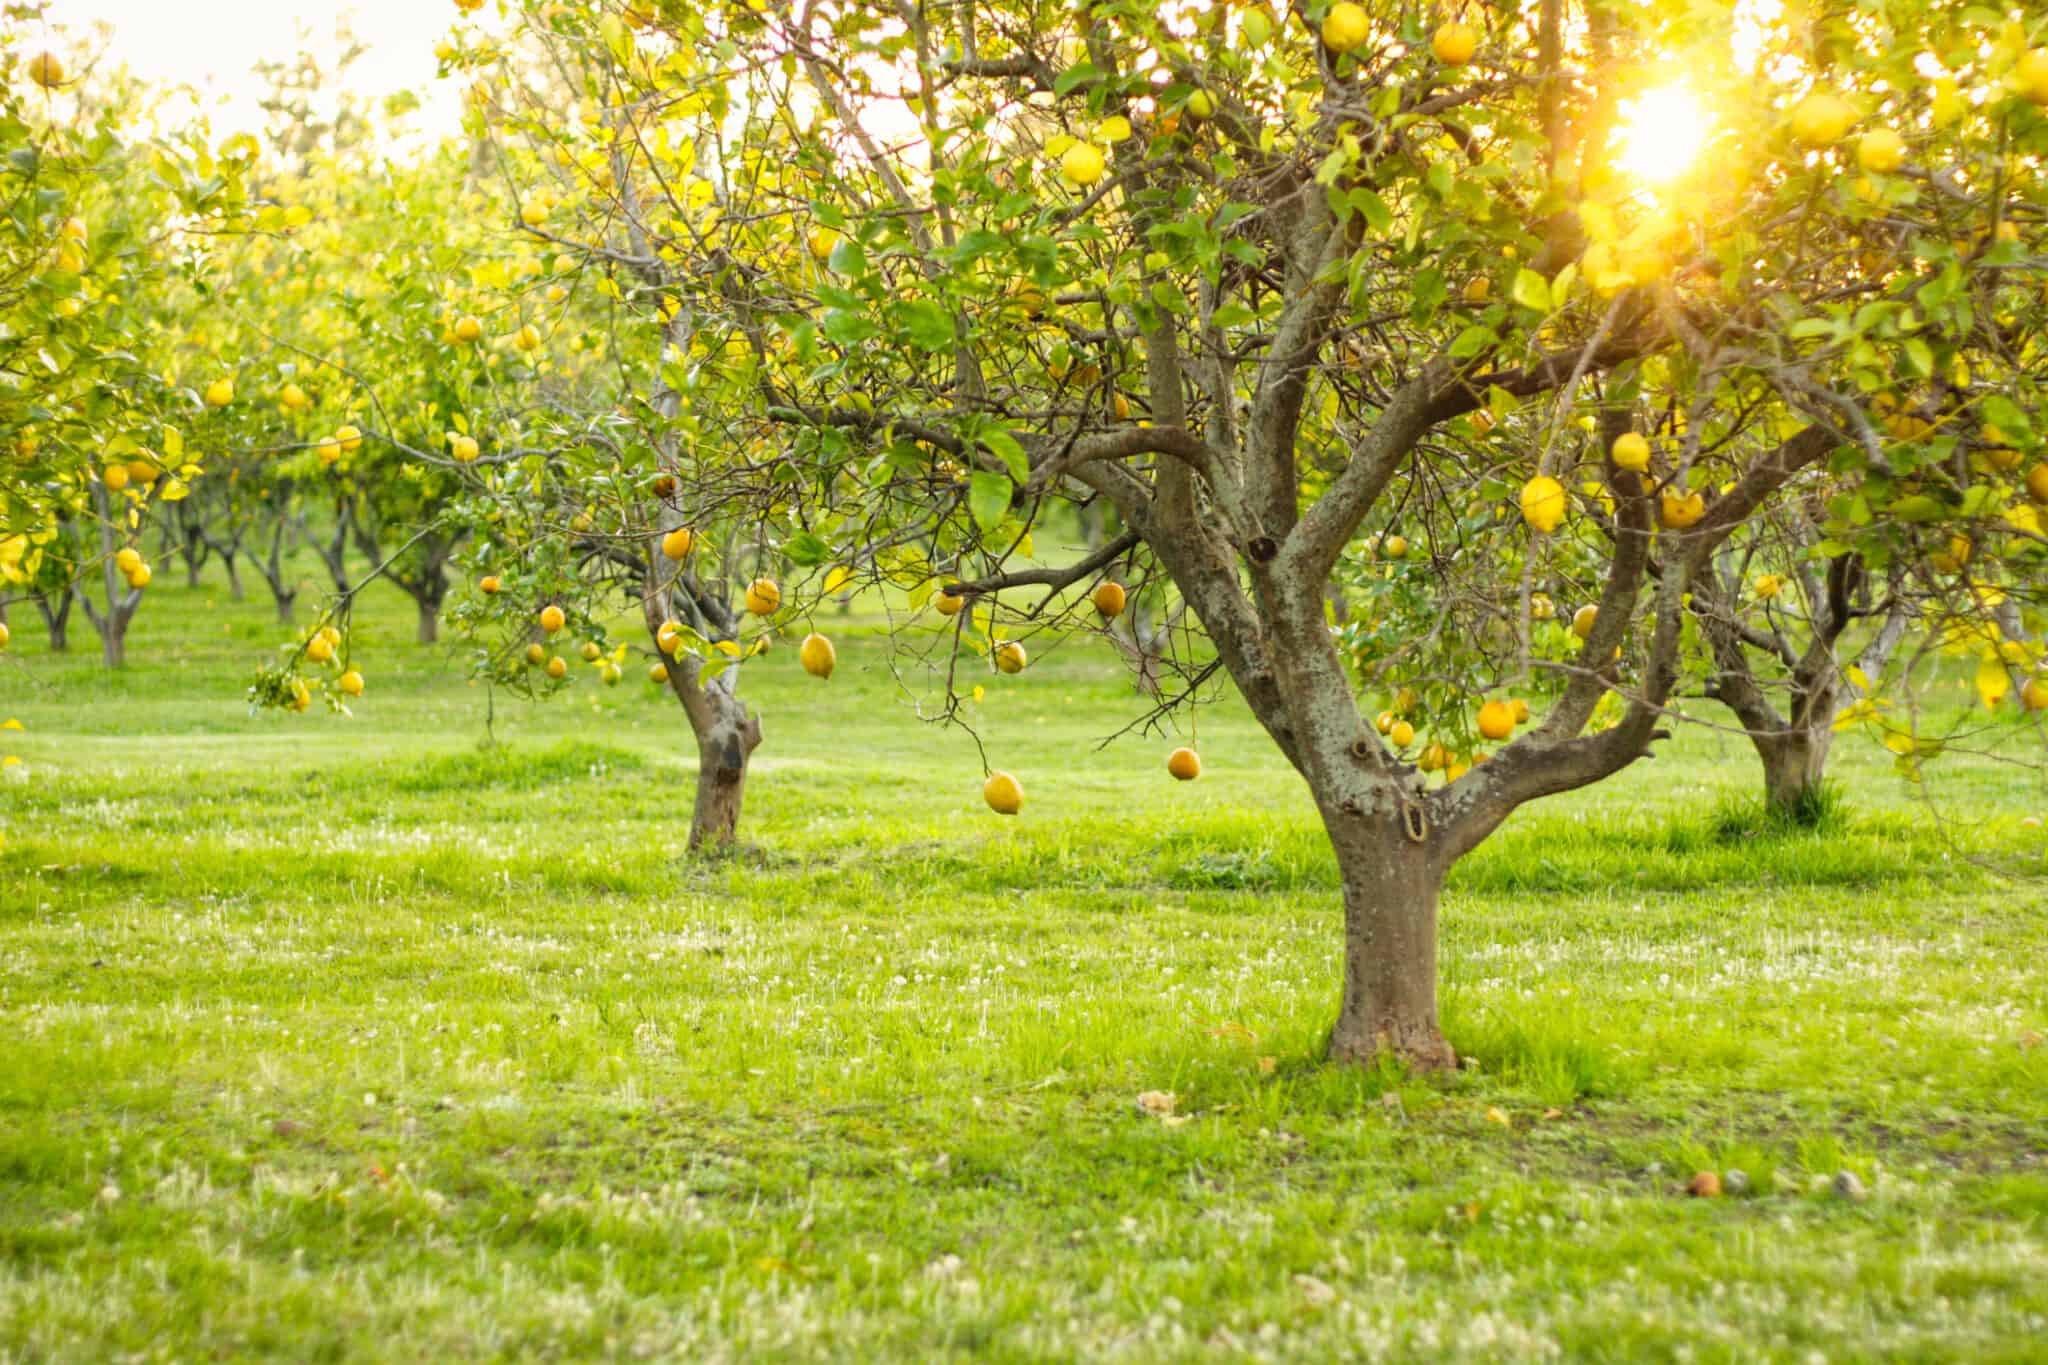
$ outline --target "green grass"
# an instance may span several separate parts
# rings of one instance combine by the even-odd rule
[[[841,671],[820,685],[780,650],[746,679],[767,720],[744,821],[757,852],[707,867],[684,860],[694,750],[675,706],[644,685],[578,685],[548,707],[488,701],[445,652],[413,646],[407,605],[372,593],[357,650],[372,687],[355,717],[250,715],[239,693],[278,629],[212,587],[152,589],[122,677],[45,655],[30,611],[0,672],[0,750],[21,756],[0,792],[0,1359],[1298,1359],[2038,1359],[2048,1320],[2048,927],[2037,780],[1995,764],[1932,766],[1932,806],[1852,736],[1834,765],[1839,801],[1811,831],[1762,821],[1756,762],[1737,738],[1696,729],[1607,787],[1526,810],[1457,870],[1444,907],[1445,1027],[1478,1067],[1432,1082],[1324,1067],[1318,1049],[1335,1007],[1339,915],[1334,868],[1300,786],[1234,705],[1201,716],[1202,782],[1173,784],[1160,738],[1095,745],[1135,712],[1108,651],[1076,638],[990,690],[975,719],[992,761],[1024,777],[1026,813],[1005,823],[980,808],[975,745],[917,721],[870,622],[839,622]],[[1698,1168],[1745,1171],[1746,1196],[1690,1201],[1679,1189]],[[1171,1090],[1185,1124],[1141,1115],[1138,1093]],[[1858,1203],[1825,1192],[1844,1169],[1871,1191]]]

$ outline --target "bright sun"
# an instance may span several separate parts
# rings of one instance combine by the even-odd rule
[[[1631,177],[1650,184],[1665,184],[1684,174],[1700,156],[1710,128],[1710,117],[1696,96],[1682,84],[1653,90],[1622,104],[1622,150],[1618,164]]]

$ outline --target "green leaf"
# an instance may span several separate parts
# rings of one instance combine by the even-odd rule
[[[1537,272],[1525,267],[1518,271],[1511,287],[1511,297],[1517,305],[1547,314],[1552,308],[1551,292],[1547,281]]]
[[[936,353],[949,349],[954,343],[954,331],[951,317],[942,307],[928,300],[913,300],[902,305],[900,311],[901,319],[913,342],[925,351]]]
[[[1013,483],[1006,475],[977,470],[970,478],[969,509],[976,524],[984,534],[994,531],[1007,517],[1011,498]]]
[[[832,248],[828,260],[829,267],[837,276],[856,277],[866,273],[867,265],[864,252],[858,243],[850,237],[841,237]]]
[[[787,540],[783,547],[784,554],[795,564],[801,567],[814,567],[833,558],[832,547],[820,537],[810,531],[803,531]]]
[[[1059,96],[1065,96],[1080,86],[1099,78],[1101,74],[1098,68],[1089,63],[1083,62],[1070,67],[1059,75],[1054,81],[1054,93]]]
[[[1930,377],[1934,371],[1934,357],[1931,349],[1924,340],[1916,337],[1907,339],[1903,347],[1907,361],[1920,377]]]
[[[1360,188],[1351,191],[1349,198],[1353,206],[1363,214],[1369,227],[1376,233],[1385,233],[1391,228],[1393,221],[1391,210],[1380,195],[1368,189]]]
[[[1889,508],[1890,515],[1896,520],[1911,523],[1929,522],[1944,519],[1948,514],[1948,507],[1934,497],[1923,494],[1916,494],[1897,499]]]
[[[1027,484],[1030,474],[1029,457],[1023,446],[1007,432],[999,428],[991,428],[979,434],[979,441],[1004,462],[1013,480],[1019,485]]]
[[[1997,427],[2009,440],[2025,441],[2032,435],[2032,425],[2024,411],[2008,397],[2000,394],[1990,394],[1983,400],[1980,412],[1985,421]]]
[[[1447,353],[1454,359],[1469,358],[1497,343],[1498,338],[1491,329],[1483,326],[1473,325],[1464,329],[1450,345]]]
[[[821,324],[821,330],[828,339],[842,346],[852,346],[871,339],[879,334],[880,328],[870,319],[848,310],[834,309],[826,312]]]

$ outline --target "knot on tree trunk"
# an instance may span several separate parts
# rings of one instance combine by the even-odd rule
[[[1272,537],[1261,535],[1250,540],[1246,547],[1247,554],[1254,563],[1263,564],[1269,563],[1276,557],[1278,548],[1277,542]]]

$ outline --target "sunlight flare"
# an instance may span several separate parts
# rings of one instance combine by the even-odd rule
[[[1622,120],[1620,168],[1633,179],[1653,185],[1667,184],[1694,168],[1706,144],[1712,119],[1700,100],[1687,86],[1675,85],[1652,90],[1621,105]]]

